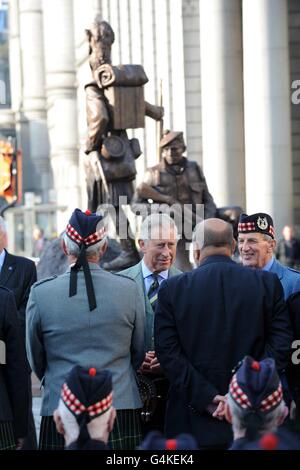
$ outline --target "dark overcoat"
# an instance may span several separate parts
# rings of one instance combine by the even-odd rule
[[[200,446],[229,445],[232,438],[230,424],[212,417],[205,409],[217,394],[226,395],[232,374],[232,370],[245,355],[250,355],[258,360],[268,356],[273,357],[280,371],[287,365],[292,338],[288,312],[284,301],[282,287],[277,275],[239,266],[226,256],[209,256],[196,270],[165,280],[158,293],[158,303],[155,318],[155,348],[159,360],[171,384],[166,420],[166,431],[169,438],[185,432],[194,434]]]

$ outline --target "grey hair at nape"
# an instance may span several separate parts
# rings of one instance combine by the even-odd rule
[[[80,247],[72,240],[71,240],[65,232],[63,235],[63,239],[65,244],[68,255],[73,256],[77,258],[79,255],[80,251]],[[87,257],[97,255],[102,246],[104,245],[107,239],[106,236],[103,239],[93,245],[86,248],[86,253]]]

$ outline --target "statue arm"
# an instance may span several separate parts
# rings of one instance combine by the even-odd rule
[[[150,117],[155,120],[158,121],[162,119],[164,115],[164,108],[161,106],[153,105],[145,101],[145,115]]]
[[[171,197],[167,195],[165,195],[161,193],[153,187],[148,184],[144,182],[137,187],[137,193],[140,199],[151,199],[155,202],[170,204],[174,203],[173,202]]]

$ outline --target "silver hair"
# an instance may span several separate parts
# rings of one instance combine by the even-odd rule
[[[169,238],[169,234],[170,230],[174,231],[176,239],[178,239],[178,232],[177,227],[174,221],[168,214],[162,213],[155,213],[147,216],[141,225],[140,234],[139,238],[145,242],[154,239],[154,232],[157,227],[162,229],[161,232],[161,238]]]
[[[71,412],[66,406],[62,400],[60,398],[58,406],[58,409],[60,416],[62,422],[66,433],[70,439],[70,442],[73,442],[77,440],[79,435],[79,426],[75,417]]]
[[[232,426],[234,434],[240,433],[246,431],[246,426],[244,418],[245,414],[245,410],[240,407],[232,398],[228,393],[227,401],[230,411],[232,419]],[[284,413],[285,404],[283,400],[281,402],[275,409],[264,415],[264,419],[261,427],[258,431],[259,434],[263,434],[275,431],[278,426],[278,420]]]
[[[0,230],[5,233],[7,232],[6,224],[2,216],[0,216]]]
[[[80,247],[74,241],[70,239],[66,233],[65,231],[63,235],[63,240],[65,244],[68,255],[73,256],[77,258],[79,255],[80,251]],[[86,248],[86,251],[87,257],[91,257],[97,255],[98,255],[99,251],[103,245],[104,245],[107,240],[106,235],[103,239],[93,245]]]
[[[266,234],[263,234],[263,238],[267,241],[268,241],[268,242],[273,240],[273,239],[270,235]]]

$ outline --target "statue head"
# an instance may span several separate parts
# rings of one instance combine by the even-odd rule
[[[87,38],[88,36],[89,45],[90,65],[93,71],[101,65],[107,63],[111,64],[111,46],[113,43],[115,38],[113,30],[109,24],[105,21],[101,21],[100,16],[101,15],[97,15],[94,20],[90,28],[86,30]]]
[[[174,165],[179,163],[186,148],[183,136],[183,132],[170,131],[168,130],[164,132],[164,134],[159,145],[162,150],[162,157],[166,160],[169,165]]]

